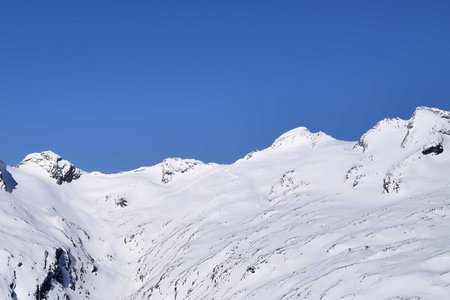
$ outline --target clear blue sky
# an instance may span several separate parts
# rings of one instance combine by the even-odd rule
[[[234,161],[252,150],[264,148],[283,132],[302,125],[314,131],[321,130],[339,139],[356,140],[379,119],[391,116],[408,118],[416,106],[423,105],[450,109],[450,1],[273,1],[110,1],[56,0],[22,1],[0,1],[0,73],[1,135],[0,159],[16,165],[27,153],[51,149],[85,170],[120,171],[157,163],[166,157],[174,156],[226,163]]]

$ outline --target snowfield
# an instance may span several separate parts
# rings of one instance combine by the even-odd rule
[[[86,173],[50,151],[28,155],[16,168],[0,163],[0,299],[314,299],[450,299],[450,112],[419,106],[410,120],[386,119],[378,123],[356,142],[339,141],[323,133],[311,133],[304,126],[285,133],[266,149],[253,152],[230,165],[207,164],[191,159],[170,158],[157,165],[116,174]]]

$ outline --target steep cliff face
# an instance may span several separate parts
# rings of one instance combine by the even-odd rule
[[[416,110],[410,120],[386,119],[378,123],[356,142],[337,141],[323,133],[312,133],[303,126],[281,135],[269,148],[252,153],[230,165],[205,164],[193,159],[170,158],[157,165],[117,174],[85,173],[50,151],[31,154],[16,168],[0,164],[0,299],[445,299],[450,298],[450,236],[450,150],[450,112],[422,107]]]

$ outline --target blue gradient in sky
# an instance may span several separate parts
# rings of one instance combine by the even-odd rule
[[[320,130],[340,139],[355,140],[381,118],[396,116],[408,119],[415,107],[422,105],[450,109],[450,1],[158,1],[0,1],[0,74],[1,136],[0,159],[14,165],[28,153],[50,149],[84,169],[111,172],[157,163],[165,157],[174,156],[226,163],[234,161],[252,150],[264,148],[283,132],[302,125],[314,131]]]

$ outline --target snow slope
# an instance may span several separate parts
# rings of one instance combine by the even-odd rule
[[[16,168],[0,163],[0,299],[450,299],[450,129],[450,112],[420,106],[409,120],[385,119],[371,129],[357,142],[338,141],[323,133],[312,133],[301,127],[285,133],[266,149],[254,152],[230,165],[206,164],[196,160],[168,159],[157,165],[117,174],[85,173],[50,151],[28,155]]]

